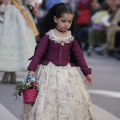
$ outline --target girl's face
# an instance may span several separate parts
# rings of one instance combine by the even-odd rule
[[[72,14],[65,13],[63,14],[62,15],[60,18],[56,18],[58,17],[54,16],[54,22],[58,25],[56,26],[59,30],[63,31],[67,31],[71,26],[73,19],[74,15]]]

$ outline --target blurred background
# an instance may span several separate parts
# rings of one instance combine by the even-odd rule
[[[62,2],[66,3],[70,5],[74,11],[75,19],[75,33],[78,40],[81,45],[82,43],[82,49],[86,60],[88,64],[93,70],[92,77],[93,75],[93,85],[88,88],[90,93],[93,104],[108,112],[116,118],[109,120],[115,120],[120,119],[120,0],[20,0],[21,5],[26,6],[28,9],[31,15],[35,25],[38,31],[40,32],[40,25],[43,19],[47,12],[54,4]],[[15,84],[10,84],[10,78],[7,79],[7,83],[2,81],[6,71],[1,70],[0,75],[0,110],[5,108],[6,110],[11,112],[15,117],[19,119],[19,116],[21,108],[22,99],[21,96],[19,101],[15,101],[13,96],[11,95],[14,90]],[[0,0],[0,40],[2,37],[2,31],[4,31],[1,26],[4,22],[5,7],[9,4],[11,4],[10,0]],[[14,83],[21,80],[27,73],[27,70],[20,71],[13,71],[16,73],[15,79]],[[108,120],[107,118],[104,118],[100,120]],[[102,117],[102,113],[98,116]],[[94,110],[97,112],[97,109]],[[1,53],[0,58],[1,60]]]

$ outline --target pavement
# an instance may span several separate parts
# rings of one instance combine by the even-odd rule
[[[11,112],[0,103],[0,112],[1,110],[0,115],[0,120],[18,120]]]
[[[120,119],[115,116],[107,111],[94,104],[93,103],[93,107],[95,118],[95,120],[120,120]],[[7,108],[1,103],[0,104],[0,112],[1,110],[0,115],[0,120],[19,120],[19,119],[18,115],[16,118],[16,115],[12,113],[11,114],[11,110]],[[21,75],[25,74],[24,75],[28,72],[18,72],[20,73],[16,73],[18,74],[16,75],[20,77],[16,80],[19,81],[21,80],[20,75]],[[15,109],[19,111],[18,112],[20,111],[18,110],[20,108],[17,108]],[[21,100],[19,104],[23,103],[21,102]],[[12,103],[10,104],[14,104],[16,103]],[[1,77],[0,79],[1,81]],[[17,107],[17,105],[15,106]],[[12,109],[14,109],[13,107]]]
[[[110,113],[103,109],[93,104],[93,108],[95,116],[95,120],[120,120],[120,119],[116,117]]]
[[[120,119],[114,116],[108,112],[97,106],[93,104],[93,108],[95,116],[95,120],[120,120]],[[1,110],[0,115],[0,120],[20,120],[14,116],[11,112],[0,103],[0,112]]]

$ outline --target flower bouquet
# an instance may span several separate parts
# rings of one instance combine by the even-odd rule
[[[17,84],[15,89],[16,91],[12,94],[17,97],[15,98],[18,99],[18,94],[20,97],[22,93],[23,95],[23,99],[24,103],[27,103],[25,104],[30,103],[34,103],[36,99],[39,88],[39,86],[35,79],[35,77],[31,76],[26,76],[22,81]]]

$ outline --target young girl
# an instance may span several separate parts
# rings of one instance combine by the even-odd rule
[[[23,112],[23,120],[78,120],[94,120],[93,116],[91,102],[89,95],[82,78],[79,72],[70,58],[71,58],[70,54],[73,54],[77,64],[81,69],[86,78],[86,82],[85,83],[89,85],[92,85],[91,73],[91,70],[87,65],[80,47],[75,37],[72,35],[73,33],[72,29],[73,23],[74,14],[69,5],[61,3],[53,6],[48,13],[45,18],[41,27],[42,31],[41,31],[43,36],[39,44],[31,62],[29,66],[28,67],[28,71],[29,69],[28,75],[32,75],[34,76],[38,65],[40,64],[39,70],[38,73],[38,80],[40,87],[40,89],[34,105],[33,106],[31,112],[30,110],[30,106],[32,106],[27,104],[23,107],[25,108]],[[29,114],[29,116],[26,115]]]

